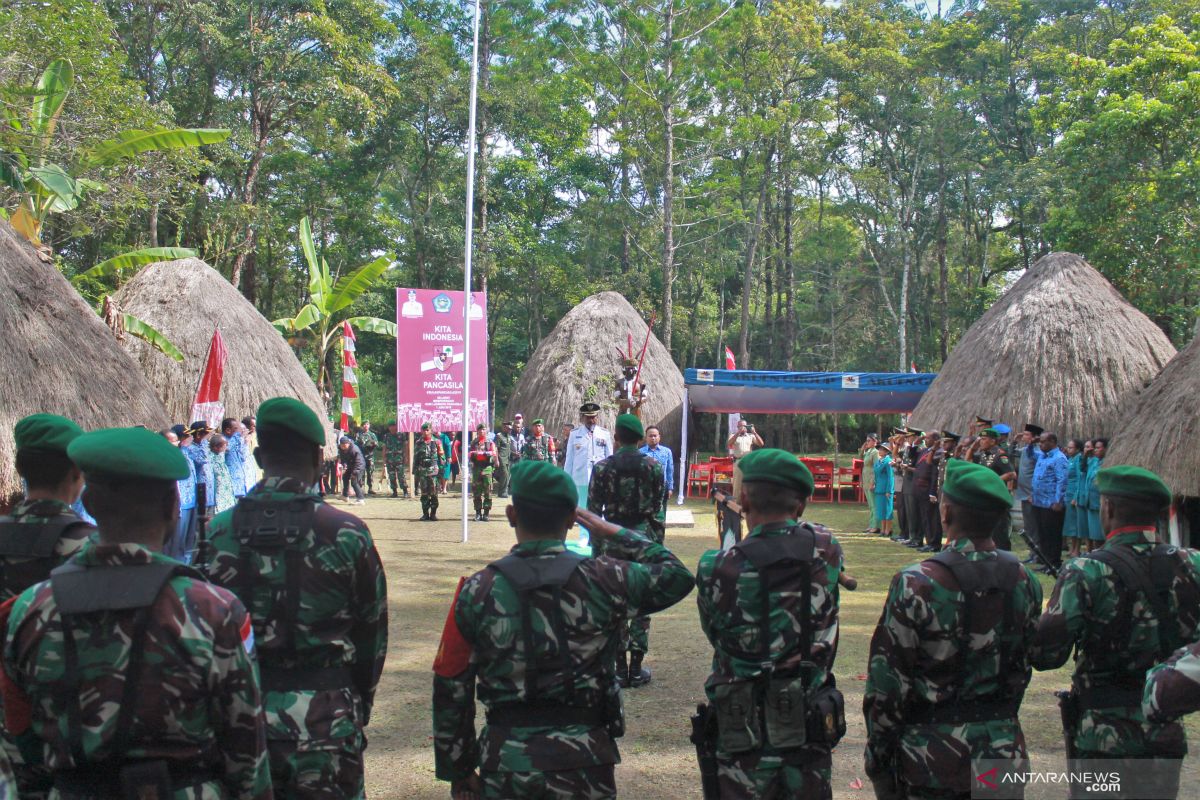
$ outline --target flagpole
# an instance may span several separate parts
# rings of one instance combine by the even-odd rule
[[[461,512],[462,516],[462,529],[461,542],[469,542],[468,492],[470,477],[470,468],[462,462],[469,446],[471,341],[469,312],[472,298],[473,212],[475,177],[476,122],[479,34],[481,9],[479,0],[475,0],[474,9],[472,55],[469,106],[468,146],[467,150],[466,219],[464,259],[464,296],[463,309],[464,333],[464,363],[462,431],[463,440],[460,449],[460,468],[462,492]]]

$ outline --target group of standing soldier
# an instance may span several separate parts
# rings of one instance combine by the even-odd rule
[[[27,487],[26,499],[0,526],[0,624],[4,625],[2,697],[4,724],[0,797],[14,796],[10,762],[22,797],[54,796],[66,800],[121,798],[318,798],[363,796],[365,734],[387,648],[387,602],[383,569],[367,528],[358,518],[325,504],[315,490],[324,468],[325,425],[296,399],[274,398],[259,408],[256,460],[264,476],[233,508],[215,517],[191,567],[161,553],[177,532],[180,500],[176,483],[189,475],[185,455],[164,437],[139,427],[85,432],[66,418],[39,413],[16,425],[17,467]],[[68,508],[81,493],[96,528],[82,522]]]

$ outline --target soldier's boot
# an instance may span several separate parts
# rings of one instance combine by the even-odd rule
[[[645,654],[639,651],[630,651],[629,656],[628,679],[628,686],[631,688],[638,688],[646,685],[650,683],[652,679],[652,675],[650,670],[642,666],[643,659]]]
[[[491,497],[485,497],[483,502],[482,521],[487,522],[489,521],[491,506]]]
[[[426,521],[430,519],[429,512],[429,503],[427,497],[423,496],[421,498],[422,514],[421,521]]]
[[[629,686],[629,674],[628,655],[625,651],[621,651],[617,656],[616,661],[616,681],[620,687],[625,688]]]
[[[432,522],[437,520],[436,513],[439,505],[438,498],[435,493],[430,499],[430,507],[429,518]]]

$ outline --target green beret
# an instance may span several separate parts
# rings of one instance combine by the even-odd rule
[[[537,425],[541,424],[544,425],[544,420],[541,418],[537,418],[532,421],[531,425]]]
[[[33,451],[65,454],[69,444],[83,433],[82,429],[74,422],[62,416],[42,413],[28,416],[20,420],[14,427],[14,438],[17,451]]]
[[[289,430],[315,445],[325,446],[325,426],[308,406],[296,399],[287,397],[275,397],[265,401],[260,405],[256,415],[258,427],[275,426]]]
[[[813,493],[814,479],[809,469],[792,454],[783,450],[771,448],[763,448],[750,453],[738,460],[737,465],[741,472],[743,482],[766,482],[788,487],[797,491],[806,498]]]
[[[1118,465],[1104,468],[1097,473],[1096,484],[1099,494],[1136,499],[1157,504],[1163,507],[1170,505],[1172,498],[1172,492],[1162,479],[1152,471],[1134,466]]]
[[[994,428],[988,428],[981,431],[979,435],[982,436],[999,439],[1002,438],[1000,433]]]
[[[80,435],[67,447],[67,455],[91,480],[107,478],[126,478],[171,481],[178,481],[190,475],[186,459],[179,449],[161,436],[144,428],[105,428]]]
[[[629,434],[637,436],[639,439],[644,437],[644,429],[640,419],[634,415],[629,413],[620,415],[616,418],[615,429],[619,431],[624,431]]]
[[[420,430],[423,431],[431,430],[431,424],[427,422],[422,424]]]
[[[575,485],[566,472],[546,461],[522,460],[511,468],[511,493],[513,498],[543,506],[574,508],[578,503],[578,493]]]
[[[959,505],[983,510],[1002,511],[1012,507],[1012,497],[1005,482],[992,470],[984,466],[959,459],[951,459],[946,462],[946,469],[943,487],[943,495]]]

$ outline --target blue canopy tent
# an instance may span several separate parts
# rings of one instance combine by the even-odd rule
[[[793,414],[818,413],[908,413],[913,410],[935,377],[936,373],[844,373],[687,369],[684,374],[685,386],[677,502],[682,504],[686,487],[689,410],[720,413]]]

